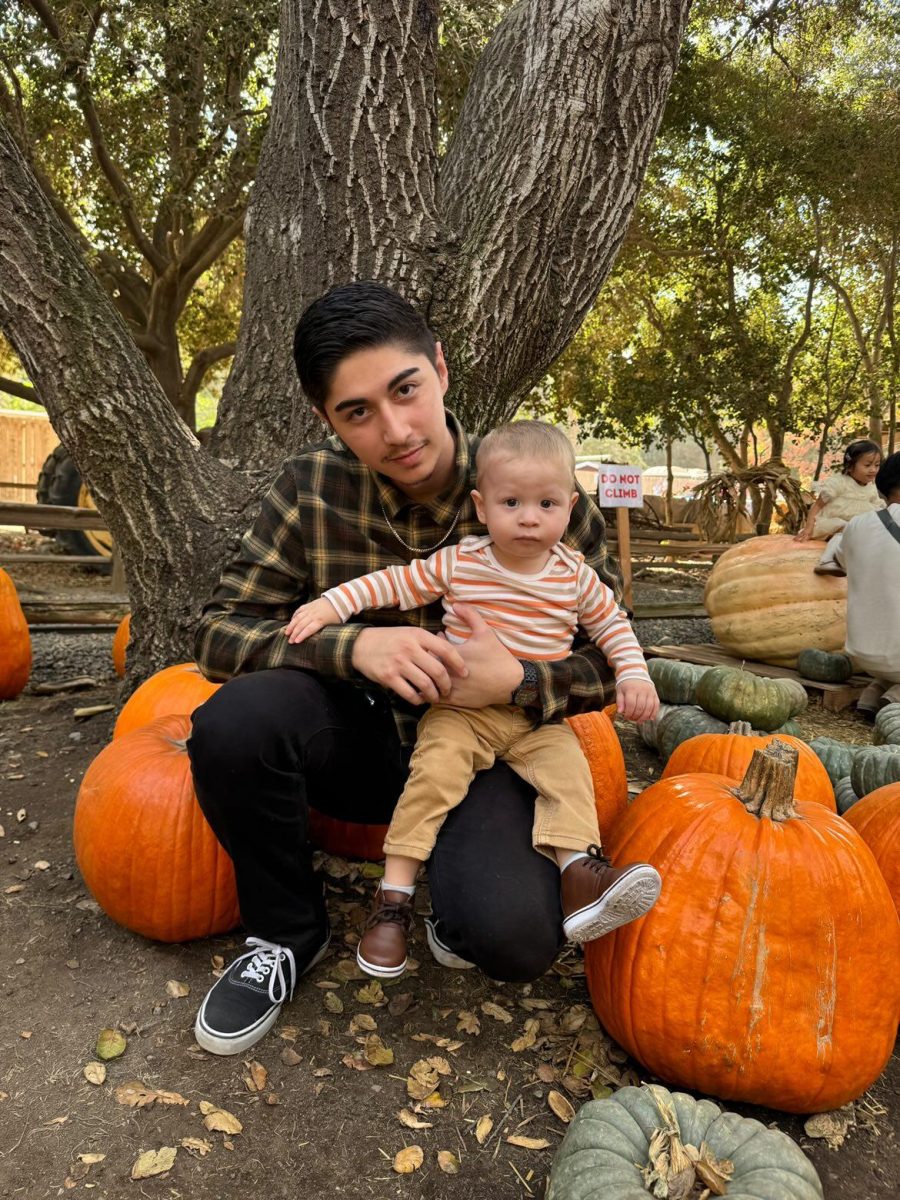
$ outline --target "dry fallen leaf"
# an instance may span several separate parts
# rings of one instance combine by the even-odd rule
[[[199,1105],[201,1113],[204,1114],[204,1125],[210,1132],[217,1131],[229,1134],[237,1134],[242,1132],[243,1127],[240,1121],[231,1113],[220,1108],[208,1101],[201,1101]]]
[[[524,1148],[532,1150],[541,1150],[549,1148],[551,1144],[547,1139],[535,1138],[531,1138],[521,1135],[510,1135],[505,1140],[509,1143]]]
[[[101,1085],[106,1081],[107,1069],[103,1063],[91,1061],[83,1069],[83,1074],[87,1081],[95,1085]]]
[[[534,1018],[529,1018],[524,1025],[524,1034],[512,1042],[511,1047],[514,1053],[519,1053],[534,1046],[536,1042],[538,1033],[540,1029],[540,1021]]]
[[[247,1067],[249,1074],[243,1077],[245,1084],[249,1091],[254,1092],[262,1092],[266,1086],[268,1075],[267,1069],[260,1063],[256,1060],[244,1061],[245,1068]]]
[[[157,1151],[152,1150],[142,1153],[132,1166],[131,1178],[137,1180],[159,1175],[171,1169],[174,1164],[177,1151],[176,1147],[164,1146]]]
[[[410,1069],[407,1081],[407,1092],[412,1099],[423,1100],[435,1090],[439,1082],[439,1073],[426,1059],[416,1061]]]
[[[9,895],[18,893],[24,890],[25,884],[15,884],[4,888],[4,894]]]
[[[190,991],[189,985],[173,979],[166,982],[166,993],[172,998],[183,998],[189,995]]]
[[[23,1030],[19,1032],[20,1039],[21,1037],[24,1041],[30,1039],[33,1035],[33,1031],[29,1030]]]
[[[123,1054],[127,1046],[126,1038],[120,1031],[110,1028],[105,1028],[99,1034],[96,1045],[96,1053],[99,1058],[106,1061],[119,1057]]]
[[[361,1013],[353,1016],[350,1023],[349,1030],[350,1034],[356,1034],[366,1032],[373,1032],[377,1029],[377,1025],[373,1017],[367,1013]]]
[[[411,1006],[414,998],[412,993],[400,993],[392,996],[387,1007],[391,1015],[395,1017],[403,1015]]]
[[[121,1104],[132,1107],[146,1108],[154,1103],[176,1105],[187,1105],[189,1101],[178,1093],[149,1088],[139,1081],[131,1081],[119,1085],[115,1090],[116,1100]]]
[[[466,1010],[458,1011],[457,1032],[463,1032],[470,1035],[476,1035],[480,1034],[481,1030],[480,1022],[476,1014]]]
[[[342,1056],[341,1061],[343,1065],[351,1069],[363,1072],[368,1071],[373,1069],[374,1064],[367,1061],[361,1051],[356,1054],[346,1054]]]
[[[35,869],[41,871],[45,871],[50,868],[50,863],[46,860],[38,860],[33,864]]]
[[[107,1157],[105,1153],[92,1152],[94,1153],[86,1153],[78,1155],[78,1159],[84,1164],[91,1165],[101,1162]]]
[[[837,1110],[832,1110],[818,1113],[811,1116],[804,1122],[804,1129],[808,1137],[825,1139],[830,1149],[836,1149],[841,1146],[851,1125],[855,1125],[855,1107],[850,1103]]]
[[[552,1090],[547,1097],[548,1105],[556,1116],[565,1123],[569,1123],[575,1116],[575,1110],[570,1101],[558,1091]]]
[[[481,1006],[481,1011],[499,1021],[506,1023],[511,1023],[513,1019],[509,1012],[493,1002],[484,1002]]]
[[[294,1066],[298,1065],[302,1062],[302,1058],[292,1047],[288,1046],[283,1049],[280,1056],[282,1063],[287,1066]]]
[[[205,1139],[194,1137],[186,1137],[181,1140],[180,1145],[190,1153],[196,1157],[205,1157],[212,1149],[212,1143]]]
[[[344,1010],[343,1000],[333,991],[327,991],[323,997],[323,1002],[325,1009],[334,1014],[341,1014]]]
[[[364,1058],[374,1066],[382,1066],[391,1065],[394,1061],[393,1051],[386,1047],[377,1034],[371,1034],[365,1039]]]
[[[490,1116],[484,1115],[478,1119],[475,1127],[474,1134],[479,1145],[483,1145],[493,1129],[493,1121]]]
[[[408,1128],[417,1129],[433,1128],[433,1123],[419,1120],[419,1118],[408,1109],[402,1109],[397,1114],[399,1121]]]
[[[406,1147],[397,1153],[393,1160],[393,1169],[396,1173],[409,1174],[420,1168],[424,1160],[423,1150],[416,1145]]]
[[[555,1081],[556,1077],[556,1071],[550,1064],[542,1063],[537,1068],[536,1073],[538,1078],[545,1083],[550,1083]]]
[[[381,983],[377,980],[372,980],[370,983],[359,989],[355,994],[357,1000],[362,1003],[377,1006],[387,1003]]]
[[[460,1165],[459,1160],[454,1153],[448,1150],[443,1150],[437,1152],[437,1162],[442,1172],[449,1174],[455,1174],[459,1173]]]
[[[419,1107],[434,1109],[446,1107],[448,1102],[443,1098],[437,1089],[421,1101]]]

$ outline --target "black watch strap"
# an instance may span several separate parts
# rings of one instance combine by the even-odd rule
[[[529,660],[519,660],[523,668],[523,680],[511,694],[511,703],[523,708],[536,706],[539,700],[538,677],[538,671],[535,663]]]

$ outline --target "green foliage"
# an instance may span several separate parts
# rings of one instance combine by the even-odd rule
[[[592,312],[542,390],[544,412],[576,414],[583,432],[643,445],[686,436],[718,450],[729,466],[749,465],[755,429],[762,428],[777,453],[786,433],[816,431],[826,449],[830,429],[840,417],[865,422],[867,412],[883,411],[900,371],[893,320],[900,221],[900,32],[885,3],[743,4],[736,16],[733,6],[707,2],[696,5],[661,133],[626,245]]]

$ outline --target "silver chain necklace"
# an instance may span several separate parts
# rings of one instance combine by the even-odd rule
[[[384,519],[391,532],[398,542],[416,556],[428,553],[437,549],[445,543],[453,532],[460,518],[465,499],[460,505],[449,528],[442,538],[432,545],[419,548],[411,545],[403,539],[394,527],[387,514],[382,500],[379,495],[379,502]]]

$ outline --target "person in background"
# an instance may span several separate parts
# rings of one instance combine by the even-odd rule
[[[845,526],[838,551],[838,561],[847,575],[847,626],[846,651],[856,668],[868,672],[875,681],[861,694],[857,708],[870,716],[885,704],[900,701],[900,456],[899,452],[887,456],[875,477],[875,486],[886,502],[885,508],[856,516]]]
[[[820,574],[844,575],[844,571],[837,560],[842,531],[853,517],[882,508],[884,502],[879,498],[874,481],[882,461],[882,452],[879,445],[870,440],[856,440],[844,450],[842,474],[830,477],[821,487],[818,496],[809,511],[804,527],[796,536],[795,540],[827,539],[828,543],[813,571]]]

